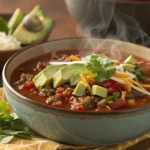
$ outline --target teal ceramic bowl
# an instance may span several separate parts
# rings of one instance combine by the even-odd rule
[[[10,78],[12,73],[16,67],[26,61],[36,57],[57,50],[66,49],[68,50],[81,48],[90,49],[92,48],[96,50],[100,49],[106,49],[113,50],[113,52],[120,51],[127,52],[144,58],[150,60],[150,49],[143,47],[137,45],[113,40],[93,39],[88,39],[92,44],[92,45],[84,38],[76,38],[72,39],[65,39],[52,41],[20,51],[9,59],[5,65],[3,72],[3,84],[5,93],[8,100],[11,104],[14,110],[23,121],[36,132],[45,137],[54,141],[67,144],[76,145],[96,146],[103,145],[108,145],[118,143],[132,139],[137,137],[145,133],[150,130],[150,105],[134,109],[120,111],[116,111],[107,113],[85,112],[78,112],[66,110],[60,108],[48,107],[44,105],[40,104],[25,97],[14,90],[10,84]]]

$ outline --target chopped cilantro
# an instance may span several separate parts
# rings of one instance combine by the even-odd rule
[[[18,118],[16,114],[11,112],[11,108],[8,102],[6,102],[2,100],[0,100],[0,143],[7,143],[13,139],[13,137],[17,137],[22,138],[30,139],[32,135],[31,130]]]
[[[89,70],[94,73],[97,73],[97,76],[95,78],[96,81],[101,82],[105,80],[111,79],[109,78],[114,74],[116,70],[114,62],[110,59],[104,55],[102,54],[91,54],[93,55],[86,56],[84,59],[85,63],[86,61],[85,67]]]
[[[143,81],[150,81],[150,78],[146,77],[143,70],[142,69],[139,65],[136,65],[134,73],[136,76],[138,80]]]
[[[112,103],[114,101],[118,100],[120,96],[120,92],[114,92],[112,96],[107,97],[106,99],[108,103]]]

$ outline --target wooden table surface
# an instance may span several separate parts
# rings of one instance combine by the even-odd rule
[[[26,13],[30,11],[35,5],[39,4],[44,10],[48,16],[54,18],[54,19],[56,22],[55,27],[49,38],[49,40],[62,38],[73,37],[77,37],[81,36],[76,33],[76,29],[77,25],[76,23],[71,17],[68,13],[66,8],[65,5],[64,0],[24,0],[26,1],[20,0],[0,0],[0,13],[10,13],[14,11],[18,6],[19,9],[20,7],[22,11]],[[131,148],[128,148],[128,150],[148,150],[148,147],[150,147],[150,140],[146,140],[136,145]],[[0,86],[2,86],[1,79],[0,80]]]

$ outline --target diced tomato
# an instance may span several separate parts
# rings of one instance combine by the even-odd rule
[[[80,106],[76,106],[76,110],[81,111],[85,110],[85,109],[84,105],[78,105]]]
[[[57,101],[59,102],[54,102],[53,101],[52,106],[57,107],[62,107],[63,106],[62,101]]]
[[[120,99],[110,104],[110,107],[113,109],[123,109],[127,107],[127,102],[124,100]]]
[[[27,82],[19,86],[19,89],[29,89],[34,87],[35,86],[33,82]]]
[[[101,85],[105,88],[111,87],[112,85],[116,83],[115,81],[111,80],[106,80],[102,82]]]
[[[121,84],[117,82],[115,83],[108,88],[108,93],[111,94],[114,92],[116,92],[122,90],[124,88],[123,84]]]
[[[64,88],[62,87],[60,87],[56,89],[56,93],[60,93],[64,92]]]

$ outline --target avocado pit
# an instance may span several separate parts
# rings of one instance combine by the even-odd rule
[[[38,32],[42,30],[43,28],[42,22],[38,16],[36,15],[27,15],[24,19],[24,25],[27,30],[31,32]]]

